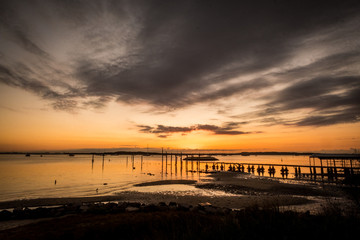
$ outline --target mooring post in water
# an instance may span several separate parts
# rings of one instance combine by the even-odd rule
[[[104,171],[104,154],[103,154],[102,167],[102,174]]]
[[[175,174],[177,174],[177,155],[175,155]]]
[[[173,155],[174,154],[170,153],[170,170],[172,176],[172,163]]]
[[[143,161],[143,156],[141,154],[141,171],[142,173]]]
[[[284,167],[282,166],[280,171],[281,173],[282,178],[284,178],[285,173],[284,172]]]
[[[349,178],[350,174],[349,168],[348,167],[344,167],[344,174],[345,180]]]
[[[182,157],[182,153],[180,153],[180,162],[181,164],[180,171],[182,177],[183,167],[183,162]]]
[[[167,161],[168,163],[167,159],[167,155],[168,157],[167,152],[165,152],[165,160],[166,158],[165,165],[165,171],[166,175],[168,172],[167,171],[168,165]]]
[[[320,159],[321,171],[321,175],[322,181],[324,178],[324,171],[323,170],[322,159]]]
[[[132,158],[132,170],[134,170],[135,169],[134,162],[135,157],[133,153]]]
[[[287,167],[286,165],[284,170],[285,172],[285,177],[288,178],[289,172],[288,168]]]
[[[161,174],[163,177],[163,147],[162,149],[162,155],[161,153],[162,157],[161,170]]]
[[[311,160],[311,156],[309,156],[309,162],[310,176],[311,180],[312,178],[312,173]]]
[[[198,167],[197,172],[199,176],[200,174],[200,161],[198,161]]]
[[[337,168],[333,167],[335,168],[330,167],[329,172],[329,176],[328,177],[329,181],[333,181],[333,178],[334,170]]]

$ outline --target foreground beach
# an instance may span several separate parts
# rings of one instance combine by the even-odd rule
[[[136,223],[137,216],[150,221],[154,218],[178,218],[183,214],[182,218],[194,217],[200,221],[222,221],[230,214],[232,218],[238,216],[240,212],[244,214],[253,211],[253,215],[259,215],[272,213],[285,214],[290,211],[296,216],[310,216],[337,215],[346,217],[351,216],[358,220],[359,209],[358,205],[358,191],[353,191],[335,186],[324,186],[317,184],[304,184],[284,182],[278,180],[257,177],[247,174],[224,172],[212,173],[208,181],[202,184],[187,180],[169,180],[149,182],[138,184],[133,189],[142,188],[142,191],[132,191],[122,192],[109,196],[84,197],[78,198],[48,198],[11,201],[0,203],[0,209],[15,209],[12,215],[8,214],[8,219],[2,214],[3,219],[0,223],[0,233],[1,239],[15,239],[25,231],[30,231],[31,226],[35,229],[49,221],[58,226],[72,222],[77,223],[84,221],[91,225],[100,220],[107,224],[121,217],[133,218]],[[160,192],[154,191],[160,186],[173,185],[186,184],[196,187],[200,191],[195,194],[187,191],[183,192],[165,191]],[[46,206],[56,210],[42,210],[43,216],[34,210],[33,214],[29,210],[26,218],[26,208]],[[39,217],[46,217],[45,221],[39,222]],[[32,225],[20,226],[31,223]],[[162,224],[162,219],[158,224]]]
[[[346,208],[355,209],[356,205],[353,198],[356,197],[345,192],[346,188],[333,185],[309,184],[305,184],[294,181],[283,182],[282,180],[254,176],[249,174],[229,172],[217,172],[209,175],[209,179],[203,183],[198,183],[192,180],[166,180],[140,183],[134,186],[134,191],[124,191],[111,195],[90,197],[52,198],[26,199],[12,201],[0,202],[0,209],[7,209],[23,207],[52,206],[56,205],[75,204],[116,201],[121,202],[137,202],[145,204],[156,204],[160,202],[177,202],[182,204],[195,205],[206,202],[218,207],[226,207],[232,209],[239,209],[252,206],[266,207],[268,206],[291,207],[303,206],[306,211],[315,212],[314,206],[312,205],[307,208],[303,205],[313,204],[322,199],[341,202]],[[180,185],[186,184],[205,191],[158,191],[160,186]]]

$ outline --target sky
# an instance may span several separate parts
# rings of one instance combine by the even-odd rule
[[[95,148],[99,149],[118,148],[213,149],[237,151],[349,151],[360,148],[360,1],[212,1],[183,0],[175,1],[135,0],[100,1],[82,0],[15,0],[7,1],[1,0],[0,8],[0,151],[27,151]]]

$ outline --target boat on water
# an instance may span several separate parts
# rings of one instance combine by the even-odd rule
[[[220,160],[212,156],[190,156],[185,158],[184,159],[184,160],[189,161],[216,161]]]

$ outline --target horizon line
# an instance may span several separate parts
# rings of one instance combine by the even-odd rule
[[[39,154],[41,153],[46,154],[57,153],[55,154],[64,153],[75,153],[79,154],[100,153],[106,153],[127,152],[132,153],[136,152],[143,153],[162,153],[160,152],[174,153],[189,152],[193,154],[200,153],[211,153],[226,154],[233,153],[231,154],[240,153],[238,154],[245,153],[287,153],[291,154],[320,153],[359,153],[360,150],[356,148],[344,149],[324,149],[316,151],[280,151],[268,149],[212,149],[200,149],[182,148],[176,149],[164,147],[160,148],[135,147],[137,148],[87,148],[71,149],[49,150],[31,150],[9,151],[0,151],[0,154],[15,154],[28,153]]]

